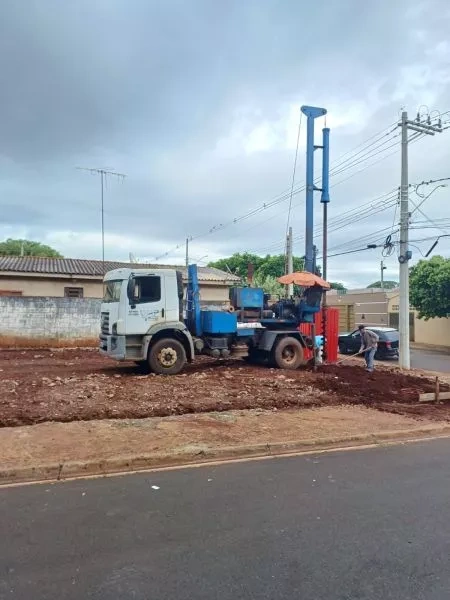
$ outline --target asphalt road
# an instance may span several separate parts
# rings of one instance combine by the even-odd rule
[[[431,350],[415,349],[411,349],[411,366],[414,368],[450,373],[450,354]]]
[[[0,558],[0,599],[200,600],[280,599],[323,600],[448,600],[450,592],[450,528],[449,509],[450,487],[450,439],[393,447],[223,465],[55,484],[41,484],[0,490],[1,537]]]

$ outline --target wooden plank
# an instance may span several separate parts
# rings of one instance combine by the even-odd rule
[[[424,393],[419,395],[419,401],[422,402],[431,402],[436,401],[436,394],[437,393],[434,392],[430,393]],[[450,400],[450,392],[440,392],[439,396],[439,400]]]

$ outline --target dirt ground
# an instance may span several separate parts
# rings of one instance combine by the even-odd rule
[[[304,408],[350,404],[363,405],[393,413],[439,420],[450,421],[450,404],[423,404],[418,402],[418,393],[434,391],[434,381],[424,376],[403,374],[394,370],[380,368],[370,375],[359,365],[334,365],[322,366],[315,372],[309,370],[283,371],[262,366],[250,366],[239,360],[217,361],[202,357],[178,376],[168,377],[143,374],[134,364],[119,364],[101,357],[96,349],[60,349],[55,350],[0,350],[0,426],[15,426],[51,421],[63,422],[111,418],[138,418],[257,408],[269,409]],[[443,384],[441,390],[450,389],[449,385]]]

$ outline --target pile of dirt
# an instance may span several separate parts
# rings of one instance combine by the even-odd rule
[[[350,402],[359,403],[371,406],[380,402],[386,403],[405,402],[416,402],[420,393],[434,391],[434,383],[422,376],[407,374],[397,371],[379,369],[369,375],[362,367],[356,366],[323,365],[320,369],[316,382],[316,388],[330,392],[333,392],[339,396],[347,396]]]
[[[434,391],[434,383],[427,378],[380,369],[369,375],[361,366],[333,365],[320,366],[316,372],[310,370],[282,371],[262,366],[250,366],[239,360],[214,361],[208,358],[199,358],[180,375],[167,377],[144,374],[133,364],[117,364],[100,356],[96,350],[63,350],[0,351],[0,426],[11,426],[51,421],[65,421],[113,418],[139,418],[189,413],[259,408],[276,410],[286,408],[304,408],[345,404],[360,404],[390,412],[450,420],[450,405],[424,405],[418,402],[419,393]]]

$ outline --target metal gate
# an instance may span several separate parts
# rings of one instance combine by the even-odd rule
[[[354,304],[347,304],[345,305],[340,305],[337,307],[339,311],[339,332],[350,332],[354,330],[355,326],[355,319]]]

